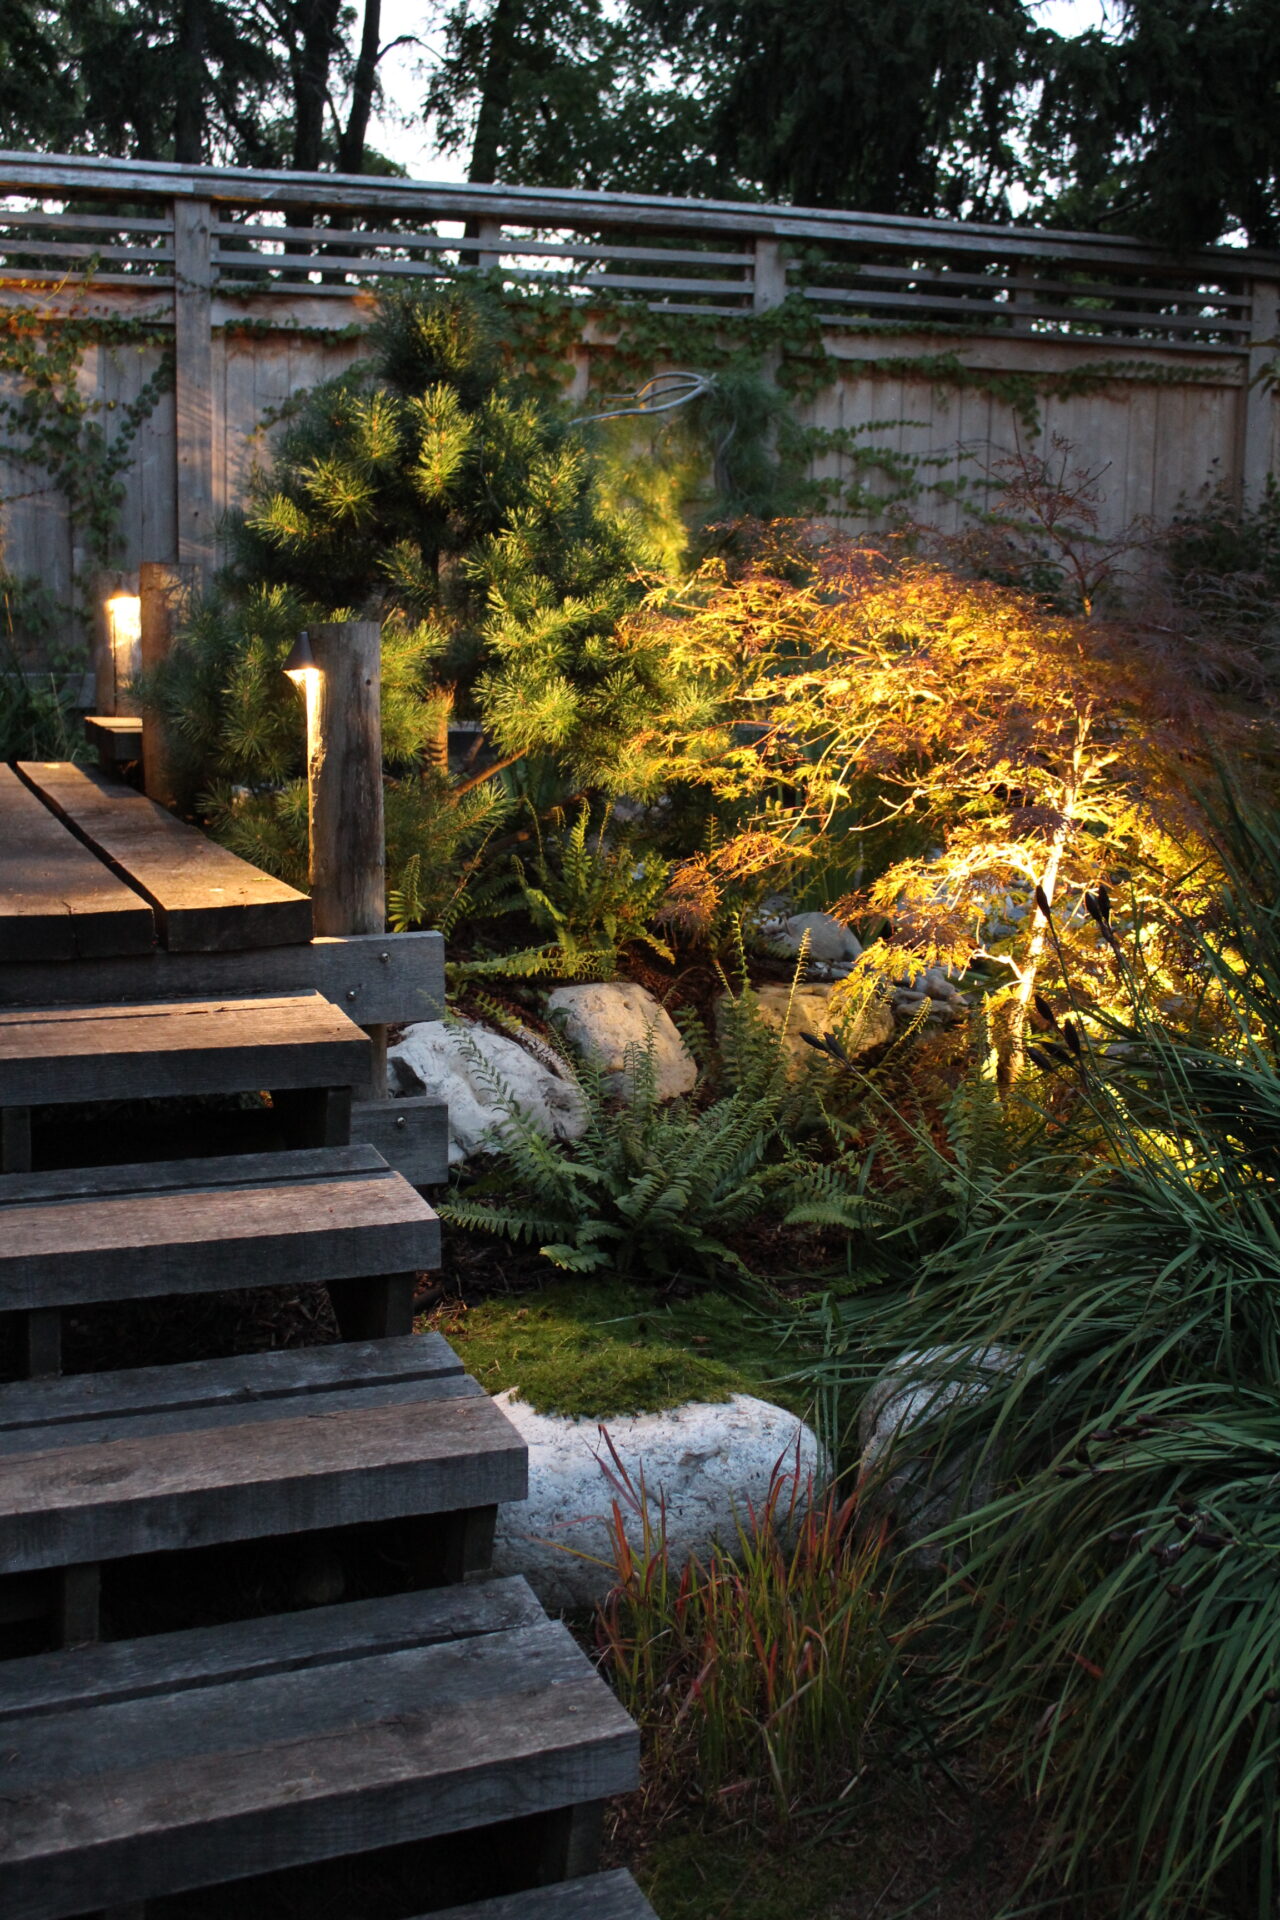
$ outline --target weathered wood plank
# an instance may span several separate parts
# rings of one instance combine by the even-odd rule
[[[315,1418],[329,1413],[352,1414],[365,1410],[476,1398],[484,1393],[475,1381],[461,1372],[405,1378],[356,1387],[339,1379],[295,1393],[241,1404],[228,1397],[213,1406],[137,1410],[48,1425],[38,1417],[28,1425],[18,1427],[5,1420],[5,1458],[0,1463],[0,1479],[11,1463],[28,1456],[48,1457],[65,1450],[69,1457],[86,1448],[96,1449],[123,1444],[151,1446],[169,1435],[186,1436],[271,1426],[287,1418]]]
[[[465,1376],[417,1382],[418,1399],[371,1405],[368,1400],[397,1389],[356,1389],[345,1407],[341,1393],[326,1394],[314,1414],[299,1412],[294,1402],[275,1409],[249,1408],[240,1424],[217,1423],[218,1407],[193,1414],[185,1431],[171,1431],[168,1416],[157,1416],[158,1433],[71,1445],[67,1427],[54,1428],[45,1451],[17,1450],[18,1435],[7,1437],[14,1454],[0,1461],[0,1565],[17,1572],[435,1513],[457,1512],[526,1497],[526,1450],[514,1427],[487,1396],[470,1392]],[[257,1418],[265,1410],[281,1417]]]
[[[0,962],[40,962],[151,952],[155,936],[152,910],[50,812],[9,767],[0,765]]]
[[[426,1271],[439,1264],[440,1232],[436,1216],[408,1182],[387,1167],[273,1176],[272,1162],[297,1155],[238,1156],[241,1178],[229,1180],[214,1160],[215,1177],[206,1183],[197,1172],[164,1188],[135,1179],[113,1182],[111,1169],[103,1169],[94,1192],[24,1199],[11,1189],[38,1184],[38,1176],[0,1177],[0,1312],[184,1294],[337,1281],[361,1283],[370,1278]],[[323,1162],[323,1152],[301,1156]]]
[[[654,1911],[626,1869],[615,1870],[442,1911],[433,1916],[433,1920],[657,1920]]]
[[[278,1404],[304,1395],[317,1405],[321,1395],[336,1391],[463,1376],[462,1364],[440,1335],[429,1331],[406,1338],[342,1344],[220,1359],[79,1375],[35,1383],[21,1382],[0,1386],[0,1434],[40,1425],[48,1431],[57,1425],[225,1405]]]
[[[230,953],[171,954],[158,947],[145,954],[53,964],[0,964],[0,1007],[123,1003],[269,995],[315,989],[362,1025],[440,1020],[445,1006],[444,939],[436,932],[317,937],[308,943]]]
[[[64,763],[22,763],[18,772],[83,842],[153,906],[162,943],[172,951],[248,948],[305,941],[311,937],[311,907],[305,895],[245,862],[140,794],[87,769]]]
[[[427,1095],[404,1099],[390,1099],[353,1102],[351,1117],[351,1138],[376,1148],[385,1161],[415,1187],[436,1186],[448,1180],[448,1103]]]
[[[207,1629],[195,1629],[6,1662],[0,1701],[0,1723],[34,1714],[111,1704],[273,1675],[281,1671],[316,1671],[343,1661],[540,1625],[546,1616],[524,1579],[518,1576],[455,1587],[351,1603]]]
[[[321,1686],[307,1668],[188,1688],[167,1697],[162,1715],[152,1698],[6,1720],[6,1823],[0,1842],[0,1885],[7,1920],[47,1920],[90,1904],[142,1898],[495,1822],[599,1799],[632,1787],[637,1777],[637,1735],[626,1715],[562,1627],[545,1624],[332,1663]]]
[[[137,1005],[0,1010],[0,1107],[257,1090],[265,1086],[281,1089],[352,1085],[367,1076],[368,1041],[349,1019],[318,994],[301,993],[249,1001],[200,1001]]]

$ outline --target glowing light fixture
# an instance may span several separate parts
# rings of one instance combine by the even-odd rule
[[[105,602],[105,607],[117,698],[127,682],[137,677],[141,671],[141,600],[139,595],[122,589],[111,594]]]
[[[319,670],[313,655],[308,632],[304,629],[299,632],[290,651],[283,664],[282,670],[296,685],[305,689],[313,675],[317,675]]]

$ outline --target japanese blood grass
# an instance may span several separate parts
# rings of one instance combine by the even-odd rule
[[[667,1542],[665,1503],[629,1474],[601,1428],[614,1465],[606,1469],[615,1491],[610,1532],[616,1585],[598,1611],[597,1632],[603,1664],[624,1704],[641,1725],[647,1752],[646,1776],[650,1797],[670,1801],[692,1791],[738,1816],[770,1815],[783,1828],[799,1814],[846,1792],[858,1776],[870,1721],[891,1661],[882,1623],[887,1598],[877,1539],[858,1533],[854,1501],[814,1494],[812,1480],[784,1458],[776,1464],[765,1498],[739,1515],[736,1540],[674,1565]],[[628,1513],[640,1519],[638,1546],[627,1526]]]
[[[1106,1150],[1082,1169],[1043,1149],[989,1190],[964,1233],[928,1261],[912,1286],[846,1302],[833,1313],[834,1346],[822,1370],[827,1386],[864,1381],[904,1350],[934,1349],[928,1367],[940,1381],[970,1372],[981,1388],[955,1396],[909,1436],[914,1472],[962,1473],[971,1502],[934,1536],[947,1568],[921,1610],[934,1646],[937,1700],[955,1736],[993,1732],[1048,1813],[1045,1863],[1076,1898],[1092,1892],[1135,1920],[1176,1913],[1273,1915],[1280,1892],[1277,1850],[1280,1772],[1280,1368],[1280,1082],[1273,1052],[1280,838],[1236,813],[1223,844],[1229,887],[1202,946],[1204,1000],[1180,1033],[1162,1022],[1141,963],[1111,932],[1105,895],[1093,911],[1129,991],[1130,1015],[1099,1032],[1061,1020],[1055,1055],[1095,1114]],[[1015,1368],[982,1372],[979,1356],[993,1344],[1022,1356]],[[1124,1055],[1103,1051],[1121,1032]]]

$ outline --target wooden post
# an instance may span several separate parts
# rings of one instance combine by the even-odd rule
[[[1256,506],[1263,498],[1267,477],[1272,469],[1276,402],[1275,392],[1265,372],[1280,356],[1280,282],[1254,280],[1251,284],[1251,325],[1245,389],[1242,398],[1242,428],[1240,438],[1240,488],[1244,506]]]
[[[315,934],[327,936],[385,931],[385,870],[380,701],[381,628],[378,622],[325,623],[309,629],[316,671],[307,675],[310,874]]]
[[[767,311],[781,305],[787,297],[787,281],[786,266],[782,259],[780,243],[772,238],[760,237],[755,240],[755,259],[752,283],[753,309],[757,312]]]
[[[145,675],[161,664],[170,652],[176,628],[195,584],[198,570],[193,564],[173,565],[157,562],[143,562],[138,570],[141,607],[141,666]],[[144,715],[143,736],[144,790],[149,797],[170,809],[178,806],[180,798],[173,773],[164,726],[157,714]]]
[[[309,865],[315,934],[322,936],[379,933],[385,930],[385,842],[382,773],[380,694],[381,630],[379,622],[326,623],[308,629],[316,669],[306,675],[310,842]],[[386,1098],[386,1027],[366,1027],[373,1049],[369,1098]]]
[[[184,199],[174,201],[175,355],[175,419],[176,555],[179,562],[212,570],[214,559],[212,293],[212,221],[209,201]]]
[[[105,716],[116,715],[116,674],[106,602],[114,592],[137,593],[137,577],[124,570],[100,568],[91,573],[89,583],[91,626],[91,664],[95,682],[94,713]]]

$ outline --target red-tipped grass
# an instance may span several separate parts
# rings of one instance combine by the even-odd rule
[[[811,1477],[779,1459],[762,1505],[747,1504],[736,1525],[736,1541],[676,1568],[669,1553],[665,1504],[629,1476],[607,1436],[614,1493],[611,1536],[616,1585],[598,1611],[598,1637],[606,1672],[646,1735],[649,1790],[668,1800],[690,1792],[721,1799],[738,1812],[771,1810],[783,1825],[804,1809],[841,1795],[859,1774],[872,1707],[890,1656],[882,1625],[885,1595],[879,1562],[880,1537],[859,1534],[854,1500],[814,1495]],[[628,1513],[640,1520],[638,1541],[627,1530]]]

